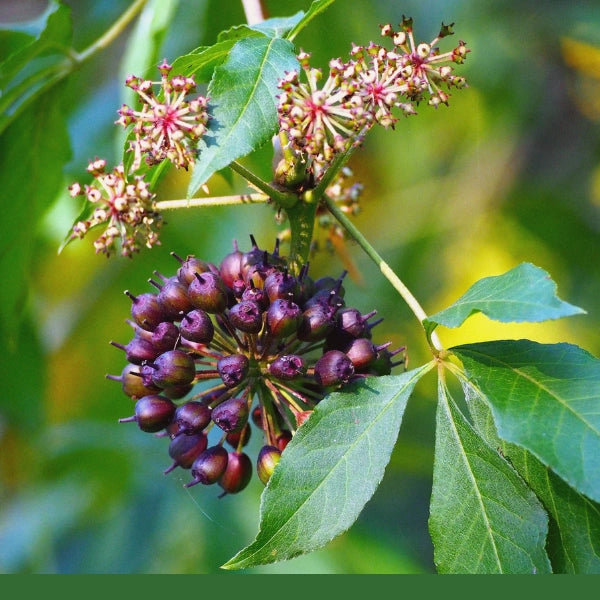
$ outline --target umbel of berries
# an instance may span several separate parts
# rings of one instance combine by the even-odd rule
[[[149,280],[155,290],[136,294],[126,291],[131,303],[128,319],[134,333],[127,343],[110,342],[125,353],[126,362],[120,375],[106,376],[121,383],[123,392],[134,401],[134,414],[119,421],[136,423],[141,431],[169,438],[168,454],[171,460],[164,473],[180,468],[189,470],[191,476],[186,486],[219,484],[223,495],[238,493],[247,486],[254,472],[266,485],[289,440],[326,394],[360,378],[387,374],[403,361],[394,359],[404,348],[389,351],[389,343],[378,344],[372,340],[372,328],[382,320],[372,320],[377,311],[365,313],[345,305],[344,275],[313,280],[306,264],[296,276],[291,273],[277,243],[272,253],[259,247],[251,235],[252,248],[243,253],[234,242],[234,248],[218,265],[190,256],[184,259],[173,253],[178,265],[174,275],[157,274]],[[262,444],[259,454],[252,460],[244,450],[253,429],[261,430]]]

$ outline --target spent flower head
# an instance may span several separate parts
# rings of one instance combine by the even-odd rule
[[[442,25],[439,34],[429,43],[416,43],[413,36],[412,19],[404,18],[398,32],[389,25],[381,26],[382,36],[391,38],[394,48],[390,50],[372,42],[366,46],[352,46],[349,62],[345,63],[338,59],[330,62],[330,72],[325,84],[319,89],[318,83],[322,76],[321,71],[308,66],[309,54],[303,53],[298,57],[306,75],[307,83],[300,82],[299,74],[295,71],[288,74],[278,85],[283,90],[278,105],[280,129],[287,133],[292,148],[301,152],[312,166],[313,173],[317,179],[332,161],[335,155],[361,143],[366,131],[376,123],[384,127],[393,127],[397,120],[396,112],[406,115],[416,114],[415,106],[426,99],[429,105],[448,104],[449,88],[460,88],[466,85],[464,77],[454,75],[452,64],[461,64],[469,51],[462,40],[452,51],[441,53],[436,45],[439,40],[452,34],[451,25]]]
[[[134,139],[130,141],[130,151],[134,151],[133,172],[141,166],[142,155],[145,155],[147,164],[153,165],[168,159],[178,167],[187,169],[194,164],[196,156],[196,143],[206,131],[209,118],[207,110],[208,99],[200,95],[186,101],[188,95],[195,93],[196,85],[194,78],[177,75],[170,77],[171,65],[164,61],[158,68],[161,74],[161,81],[156,82],[133,76],[127,78],[126,85],[138,94],[141,107],[138,111],[124,104],[119,110],[120,118],[115,122],[126,128],[133,124]],[[157,95],[154,91],[154,86],[161,86]]]
[[[153,201],[154,195],[150,192],[148,183],[144,181],[143,176],[136,176],[132,181],[128,181],[123,165],[119,164],[110,172],[106,172],[106,160],[97,159],[90,163],[87,169],[95,178],[93,184],[82,186],[76,182],[68,188],[72,197],[83,195],[96,207],[89,218],[78,222],[72,228],[71,238],[83,238],[90,229],[105,224],[105,229],[94,243],[97,253],[103,252],[108,256],[114,251],[116,239],[120,241],[122,256],[130,256],[143,246],[150,247],[159,243],[157,234],[161,224],[161,216],[153,210]]]
[[[306,78],[306,83],[300,81],[300,74],[296,71],[292,71],[278,84],[282,92],[279,97],[278,109],[280,129],[287,134],[291,147],[304,153],[311,163],[313,172],[317,178],[337,154],[346,151],[352,144],[359,143],[363,132],[369,121],[368,114],[364,111],[361,98],[353,92],[345,77],[346,65],[339,60],[332,60],[329,64],[329,74],[323,85],[319,88],[319,83],[323,76],[322,70],[309,66],[310,54],[302,52],[298,58]]]

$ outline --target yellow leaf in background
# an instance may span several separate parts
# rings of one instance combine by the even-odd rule
[[[580,72],[596,79],[600,79],[600,47],[575,40],[571,38],[561,38],[561,46],[563,57],[567,65]]]
[[[561,38],[562,55],[566,64],[577,72],[579,77],[575,84],[573,92],[573,99],[581,113],[591,120],[600,120],[600,47],[575,40],[571,38]]]

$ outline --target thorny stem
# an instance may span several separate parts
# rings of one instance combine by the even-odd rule
[[[111,26],[107,31],[96,40],[87,48],[80,52],[73,55],[74,62],[81,64],[92,56],[97,52],[109,46],[123,31],[141,10],[148,0],[136,0]]]
[[[244,204],[267,203],[270,199],[268,195],[260,193],[246,194],[217,197],[166,200],[154,202],[153,209],[158,212],[183,208],[193,208],[232,205]]]
[[[410,291],[398,277],[391,268],[382,258],[359,230],[353,224],[340,209],[333,200],[324,194],[323,198],[329,210],[336,219],[361,247],[365,252],[375,263],[379,268],[384,276],[399,293],[424,328],[423,321],[427,319],[427,315],[417,300]],[[443,350],[440,340],[435,332],[431,332],[428,337],[428,341],[436,356]]]

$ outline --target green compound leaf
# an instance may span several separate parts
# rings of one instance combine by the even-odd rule
[[[551,573],[549,561],[544,549],[547,530],[547,516],[533,493],[504,459],[483,441],[456,406],[440,381],[437,419],[433,485],[429,526],[434,546],[434,559],[440,573],[476,574],[481,573]]]
[[[588,499],[571,488],[561,479],[546,467],[529,452],[515,445],[505,442],[498,437],[488,401],[479,391],[467,382],[462,382],[465,396],[475,427],[491,447],[497,448],[524,479],[544,506],[550,517],[548,538],[546,547],[551,561],[554,573],[584,574],[600,574],[600,505]]]
[[[459,346],[451,349],[462,362],[469,380],[489,401],[499,437],[526,449],[578,491],[596,501],[600,499],[600,361],[579,347],[565,343],[545,345],[528,340],[507,340]]]
[[[270,140],[277,129],[277,82],[286,72],[299,68],[293,45],[285,39],[262,37],[249,37],[237,41],[232,48],[226,61],[215,69],[213,78],[209,86],[208,95],[212,109],[208,132],[199,142],[199,157],[193,172],[188,190],[188,197],[192,197],[213,173],[225,167],[235,160],[248,154]]]
[[[537,322],[585,313],[584,310],[560,300],[556,295],[556,285],[546,271],[529,263],[524,263],[499,276],[487,277],[478,281],[450,307],[435,314],[424,321],[425,328],[430,332],[439,324],[452,328],[459,327],[467,318],[476,313],[481,312],[491,319],[502,322]]]
[[[433,365],[428,365],[396,376],[370,377],[345,391],[332,393],[319,403],[310,418],[297,432],[286,448],[262,496],[260,529],[255,541],[222,566],[226,569],[237,569],[286,560],[318,549],[351,526],[380,483],[397,437],[407,401],[416,383]]]

